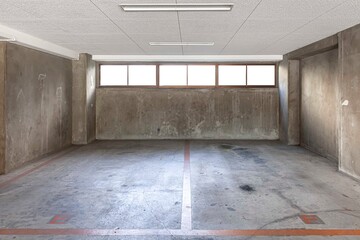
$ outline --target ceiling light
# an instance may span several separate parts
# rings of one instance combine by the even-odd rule
[[[232,8],[234,4],[232,3],[155,3],[133,4],[129,4],[125,3],[123,4],[119,4],[119,5],[124,11],[129,12],[146,12],[171,11],[230,11]]]
[[[214,44],[214,42],[149,42],[149,45],[154,46],[213,46]]]

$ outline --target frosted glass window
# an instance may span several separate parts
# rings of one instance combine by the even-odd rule
[[[222,65],[218,67],[219,81],[219,85],[228,86],[241,86],[246,85],[246,66],[232,65]]]
[[[127,65],[101,65],[100,72],[100,85],[103,86],[123,86],[127,85]]]
[[[273,65],[248,65],[247,72],[248,77],[247,82],[248,85],[257,86],[274,86],[275,84],[275,66]]]
[[[187,66],[185,65],[161,65],[159,69],[160,73],[160,86],[186,86],[187,82]]]
[[[129,86],[136,86],[134,85],[141,86],[156,86],[156,65],[130,65],[129,68]]]
[[[215,65],[189,65],[188,68],[188,85],[197,86],[214,86],[215,84]]]

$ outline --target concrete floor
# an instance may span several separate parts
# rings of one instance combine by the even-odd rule
[[[4,176],[0,176],[0,239],[251,239],[326,239],[335,234],[331,239],[360,239],[360,183],[338,172],[336,164],[328,160],[299,147],[290,147],[274,141],[99,141],[89,145],[71,148],[33,163]],[[300,215],[316,215],[322,224],[306,224],[300,219]],[[314,235],[318,229],[326,229]],[[343,233],[338,229],[348,229]],[[298,229],[293,232],[285,229]],[[350,233],[354,236],[344,236]]]

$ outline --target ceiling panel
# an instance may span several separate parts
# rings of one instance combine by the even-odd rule
[[[175,0],[51,0],[0,0],[0,24],[10,27],[79,52],[87,52],[91,54],[111,54],[118,55],[125,54],[129,55],[134,54],[205,54],[283,54],[316,41],[359,23],[360,23],[360,0],[224,0],[219,2],[229,2],[235,3],[231,12],[125,12],[117,5],[121,3],[175,3]],[[149,43],[154,41],[214,42],[215,46],[159,47],[150,46]],[[180,3],[209,2],[218,2],[218,0],[176,0]]]

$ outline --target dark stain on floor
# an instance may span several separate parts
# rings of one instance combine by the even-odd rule
[[[234,146],[229,144],[221,144],[220,147],[224,149],[230,149],[234,148]]]
[[[251,186],[247,184],[244,185],[241,185],[239,188],[244,191],[250,192],[254,192],[255,190],[256,189]]]

